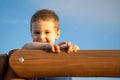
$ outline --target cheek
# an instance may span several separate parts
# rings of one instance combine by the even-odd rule
[[[37,40],[37,36],[32,36],[32,40],[35,41]]]
[[[51,43],[53,43],[55,41],[54,36],[50,35],[47,35],[46,38],[47,41]]]
[[[55,40],[55,36],[50,36],[49,39],[50,41],[54,42]]]

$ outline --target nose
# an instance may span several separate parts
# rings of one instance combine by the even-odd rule
[[[40,34],[39,37],[39,41],[45,41],[45,35],[44,34]]]

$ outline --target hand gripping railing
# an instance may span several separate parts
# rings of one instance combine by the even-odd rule
[[[52,53],[48,51],[36,50],[14,50],[9,57],[9,62],[10,66],[16,74],[20,77],[26,78],[41,77],[120,77],[120,50],[79,50],[78,52],[74,53],[69,53],[69,54],[65,52],[56,53]]]

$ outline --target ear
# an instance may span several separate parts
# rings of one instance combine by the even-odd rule
[[[56,38],[54,39],[58,39],[60,36],[60,31],[59,29],[56,33]]]

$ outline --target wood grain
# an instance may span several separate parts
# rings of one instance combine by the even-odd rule
[[[58,53],[53,53],[40,50],[16,50],[10,55],[9,62],[11,67],[15,72],[18,76],[25,78],[42,77],[120,77],[120,50],[79,50],[79,51],[75,53],[71,53],[69,54],[65,52]],[[24,61],[22,62],[19,61],[20,56],[21,57],[24,58]]]

